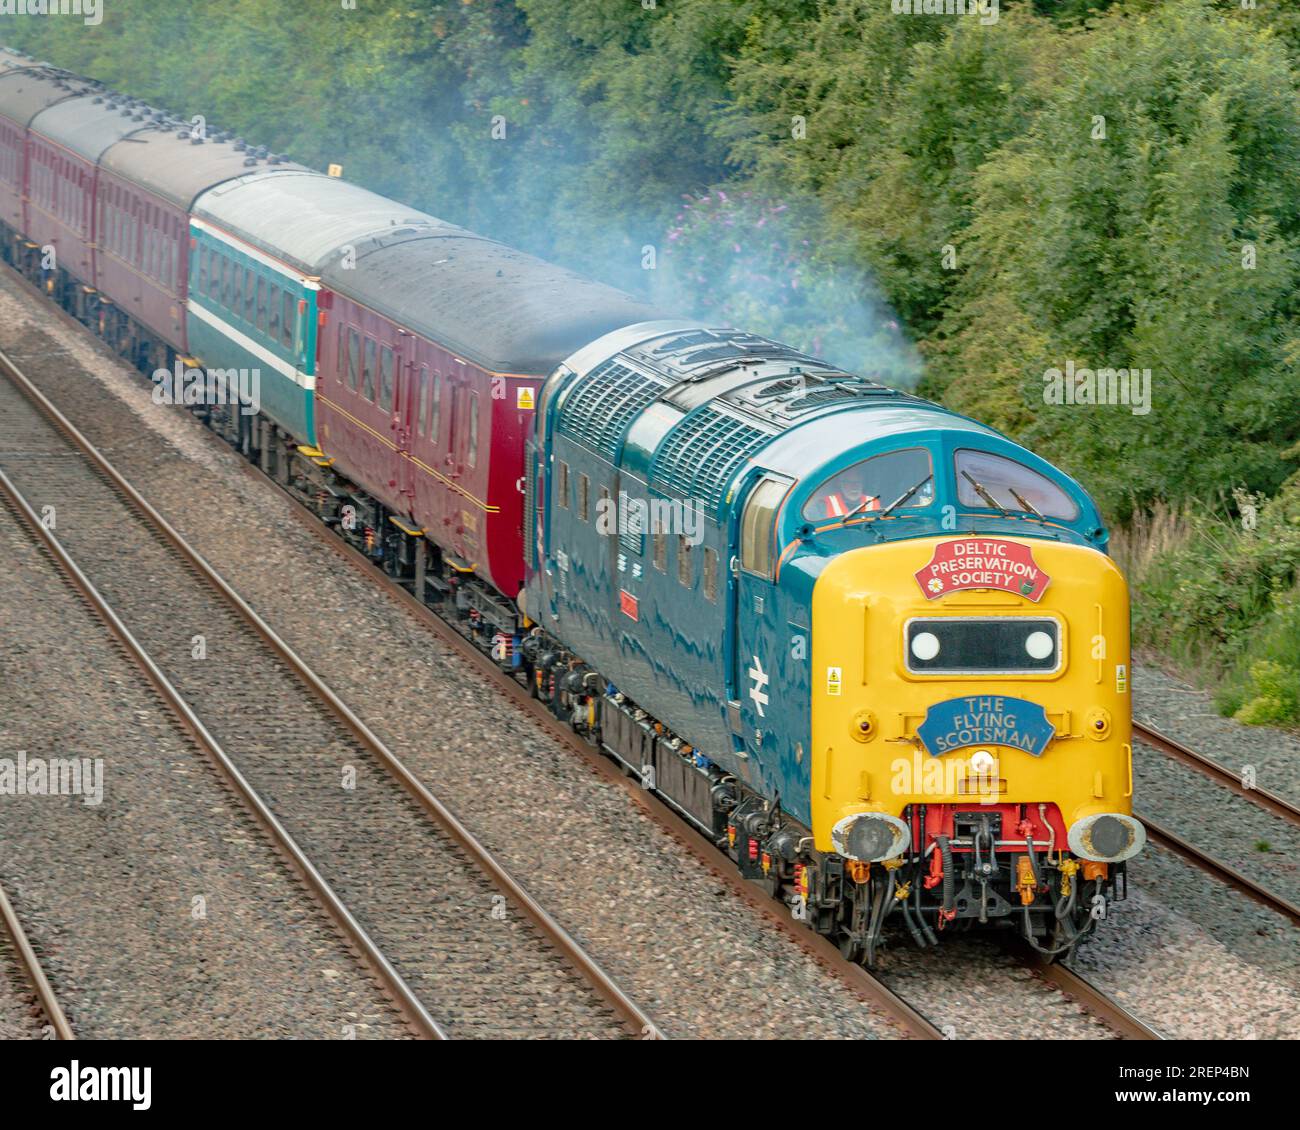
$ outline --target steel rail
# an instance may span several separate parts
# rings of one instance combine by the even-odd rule
[[[287,831],[239,771],[235,764],[51,531],[47,529],[4,471],[0,468],[0,493],[50,552],[66,579],[111,631],[203,751],[210,757],[268,834],[289,859],[332,918],[372,968],[382,984],[422,1035],[439,1040],[447,1036],[421,1002]]]
[[[312,691],[349,733],[383,764],[427,814],[525,915],[641,1038],[664,1039],[658,1026],[579,944],[488,851],[464,825],[274,631],[212,567],[19,369],[11,358],[0,349],[0,371],[61,431],[164,538],[181,554]]]
[[[1246,786],[1239,776],[1218,762],[1148,725],[1134,720],[1132,726],[1135,737],[1163,753],[1193,768],[1231,790],[1235,794],[1293,825],[1300,825],[1300,808],[1268,790]]]
[[[58,1039],[70,1041],[77,1038],[58,1000],[56,995],[4,889],[0,885],[0,918],[13,943],[17,956]]]
[[[1203,852],[1168,828],[1145,814],[1135,813],[1145,826],[1151,840],[1196,866],[1208,874],[1267,908],[1289,919],[1293,925],[1300,925],[1300,907],[1230,866]]]

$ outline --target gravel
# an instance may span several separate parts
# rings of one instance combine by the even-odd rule
[[[1133,689],[1134,717],[1216,761],[1230,770],[1241,772],[1249,766],[1254,768],[1257,784],[1296,805],[1300,805],[1300,735],[1268,726],[1248,726],[1217,714],[1210,692],[1199,689],[1149,663],[1134,666]]]
[[[7,891],[77,1034],[84,1038],[403,1037],[408,1031],[297,879],[221,785],[206,759],[184,739],[144,680],[6,507],[0,511],[0,683],[8,688],[0,725],[0,756],[103,758],[103,803],[89,806],[78,796],[0,796],[0,866]]]

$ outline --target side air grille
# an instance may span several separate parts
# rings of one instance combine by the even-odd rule
[[[582,378],[561,409],[558,427],[560,432],[577,442],[604,455],[611,462],[616,462],[619,448],[624,434],[636,415],[660,395],[667,385],[612,359],[603,363]]]

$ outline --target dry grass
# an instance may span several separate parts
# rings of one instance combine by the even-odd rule
[[[1198,534],[1191,519],[1192,505],[1185,502],[1176,507],[1158,500],[1150,512],[1138,512],[1127,526],[1113,529],[1109,550],[1131,585],[1137,585],[1145,576],[1153,561],[1185,547]]]

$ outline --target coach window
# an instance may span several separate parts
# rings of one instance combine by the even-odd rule
[[[429,374],[427,366],[422,365],[419,372],[417,398],[418,411],[417,434],[423,437],[426,433],[426,426],[428,419]]]
[[[291,348],[295,345],[294,339],[297,322],[296,301],[293,295],[287,289],[283,292],[282,301],[283,311],[281,343],[285,346]]]
[[[773,575],[774,544],[774,527],[776,513],[788,489],[788,483],[766,476],[753,488],[746,503],[741,523],[741,565],[748,572],[769,578]]]
[[[431,385],[431,403],[429,429],[429,436],[431,441],[435,446],[439,443],[440,435],[440,415],[442,384],[441,376],[435,373]]]
[[[244,301],[243,320],[251,326],[255,323],[255,311],[256,289],[255,276],[251,269],[246,268],[244,272]]]
[[[341,321],[338,326],[336,349],[334,356],[334,365],[337,378],[340,384],[344,383],[346,366],[346,326]]]
[[[233,270],[231,311],[238,317],[243,303],[242,287],[243,281],[243,271],[236,265]]]
[[[470,468],[476,467],[478,451],[479,429],[478,409],[479,398],[477,393],[471,393],[469,400],[469,406],[467,464]]]
[[[393,406],[393,382],[394,360],[393,350],[387,346],[382,346],[380,360],[380,369],[379,404],[380,408],[386,411],[391,411]]]
[[[716,602],[718,591],[718,556],[715,549],[706,546],[703,550],[702,565],[702,587],[705,598],[711,602]]]
[[[197,285],[196,293],[201,294],[206,293],[209,264],[209,254],[206,246],[199,247],[198,260]]]
[[[569,467],[567,463],[559,460],[556,478],[556,502],[559,507],[569,509],[569,492],[568,488],[569,474]]]
[[[359,332],[353,328],[349,328],[348,335],[347,379],[349,388],[355,393],[358,388],[361,349]]]
[[[367,335],[364,344],[364,363],[362,377],[362,395],[367,401],[375,402],[375,386],[377,347],[375,341]]]
[[[268,335],[274,344],[280,337],[280,320],[282,308],[281,289],[273,284],[268,284],[268,306],[269,310]]]
[[[578,477],[577,492],[577,515],[580,520],[587,521],[589,512],[588,508],[589,500],[589,477],[584,473],[580,473]]]
[[[259,275],[257,282],[257,317],[256,324],[259,331],[265,333],[267,329],[267,284],[265,278]]]
[[[221,290],[221,303],[227,309],[232,309],[233,285],[233,277],[236,272],[230,259],[223,256],[222,265]]]
[[[694,574],[692,554],[692,546],[685,535],[678,535],[677,562],[678,579],[681,584],[689,588],[694,586]]]

